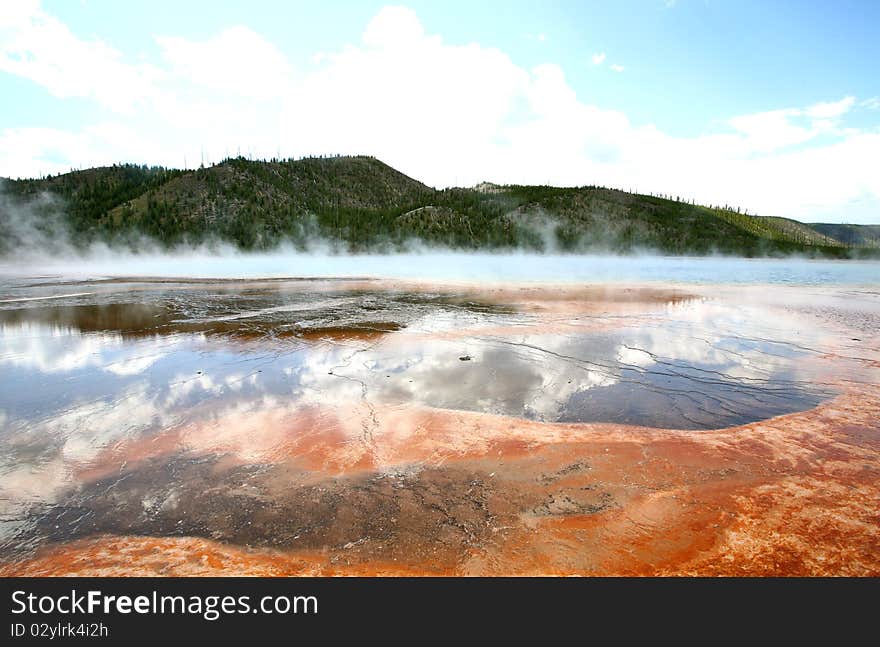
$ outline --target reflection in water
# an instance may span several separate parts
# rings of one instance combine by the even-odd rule
[[[831,394],[815,361],[821,339],[770,317],[763,310],[698,299],[652,299],[636,313],[618,314],[614,303],[551,314],[479,301],[466,295],[346,287],[236,286],[209,283],[197,286],[155,286],[82,295],[57,303],[8,304],[0,313],[0,410],[1,540],[18,550],[37,540],[34,512],[65,497],[81,476],[126,444],[176,442],[170,432],[207,424],[215,440],[224,434],[223,420],[274,410],[304,418],[308,412],[353,410],[358,419],[340,428],[354,434],[375,424],[377,407],[421,407],[482,412],[549,422],[602,422],[696,430],[726,427],[812,407]],[[156,483],[156,492],[140,488],[144,515],[169,504],[168,484]],[[121,458],[115,472],[126,471],[126,459]]]

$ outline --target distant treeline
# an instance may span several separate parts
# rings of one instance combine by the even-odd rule
[[[96,242],[138,248],[148,239],[163,247],[229,242],[244,250],[267,250],[286,242],[304,249],[319,243],[350,251],[391,251],[420,243],[459,249],[528,249],[537,251],[626,253],[639,250],[698,255],[716,253],[749,256],[797,254],[839,258],[880,256],[880,228],[845,225],[808,225],[789,219],[756,216],[728,207],[706,207],[667,197],[636,194],[598,186],[570,187],[481,185],[472,189],[434,190],[369,156],[256,161],[237,157],[208,168],[187,171],[125,164],[84,170],[40,179],[4,181],[0,212],[0,253],[8,255],[29,244],[68,244],[82,249]]]

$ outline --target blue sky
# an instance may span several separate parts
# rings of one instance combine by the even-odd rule
[[[0,137],[0,176],[27,176],[116,161],[130,161],[191,166],[238,152],[258,156],[369,152],[431,185],[472,184],[479,181],[602,184],[684,196],[702,202],[736,204],[753,212],[816,221],[880,222],[880,87],[877,2],[766,2],[705,0],[592,2],[409,2],[397,7],[378,2],[115,2],[88,0],[13,3],[0,8]]]

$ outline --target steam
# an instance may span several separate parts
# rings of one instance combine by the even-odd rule
[[[131,231],[118,232],[97,237],[77,236],[71,227],[66,204],[62,198],[46,190],[31,196],[16,196],[0,177],[0,265],[16,264],[54,266],[60,262],[73,264],[81,261],[94,266],[118,263],[156,265],[149,259],[168,258],[186,258],[190,264],[206,262],[214,257],[231,258],[267,257],[277,259],[300,255],[319,257],[339,257],[353,253],[346,241],[322,236],[317,220],[313,215],[298,216],[295,234],[264,251],[252,254],[241,252],[235,245],[216,236],[169,247],[149,236]],[[402,241],[376,240],[369,245],[368,254],[463,254],[492,257],[502,253],[560,254],[565,253],[615,254],[614,241],[617,233],[611,224],[594,227],[588,239],[582,239],[574,246],[559,243],[568,224],[536,205],[517,207],[502,200],[509,210],[502,218],[519,233],[520,247],[498,249],[489,254],[452,248],[413,237]],[[446,208],[426,205],[401,215],[400,222],[417,217],[448,217],[467,218]],[[640,249],[637,254],[660,253],[649,249]],[[602,214],[593,214],[594,220],[603,218]],[[358,252],[357,256],[362,259],[367,253]]]
[[[298,241],[284,241],[271,251],[248,253],[218,239],[168,249],[147,236],[126,235],[111,242],[77,243],[68,224],[62,199],[45,192],[24,199],[9,194],[0,180],[0,276],[58,276],[74,279],[111,277],[212,278],[230,279],[299,277],[386,278],[407,280],[590,283],[627,282],[852,284],[875,285],[880,281],[880,263],[865,261],[817,261],[794,257],[755,260],[720,256],[696,257],[671,257],[650,249],[638,249],[621,256],[611,251],[616,232],[613,224],[597,229],[606,231],[573,249],[559,244],[567,224],[537,206],[514,209],[505,216],[533,242],[532,250],[464,251],[429,245],[415,238],[398,245],[380,245],[369,253],[349,253],[345,243],[318,237],[313,226],[308,238]],[[601,214],[591,214],[594,223],[614,220]]]
[[[4,181],[0,178],[0,256],[13,254],[25,256],[38,250],[47,257],[69,250],[70,232],[65,218],[62,201],[51,193],[43,192],[25,201],[18,200],[7,193]]]
[[[230,247],[210,250],[199,248],[165,252],[132,254],[108,249],[85,256],[32,259],[26,262],[0,263],[0,277],[58,276],[70,280],[127,277],[225,279],[288,278],[378,278],[432,282],[499,283],[647,284],[651,283],[698,284],[738,283],[747,284],[848,285],[879,285],[880,281],[880,263],[864,261],[820,261],[804,259],[753,259],[718,257],[668,257],[653,255],[632,256],[514,253],[469,253],[433,250],[392,254],[338,254],[318,252],[302,252],[289,245],[271,252],[243,253]]]

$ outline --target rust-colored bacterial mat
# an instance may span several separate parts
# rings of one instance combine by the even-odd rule
[[[412,574],[880,575],[880,294],[865,288],[774,286],[475,286],[381,280],[197,281],[162,279],[19,285],[0,299],[0,542],[4,575],[187,575]]]

